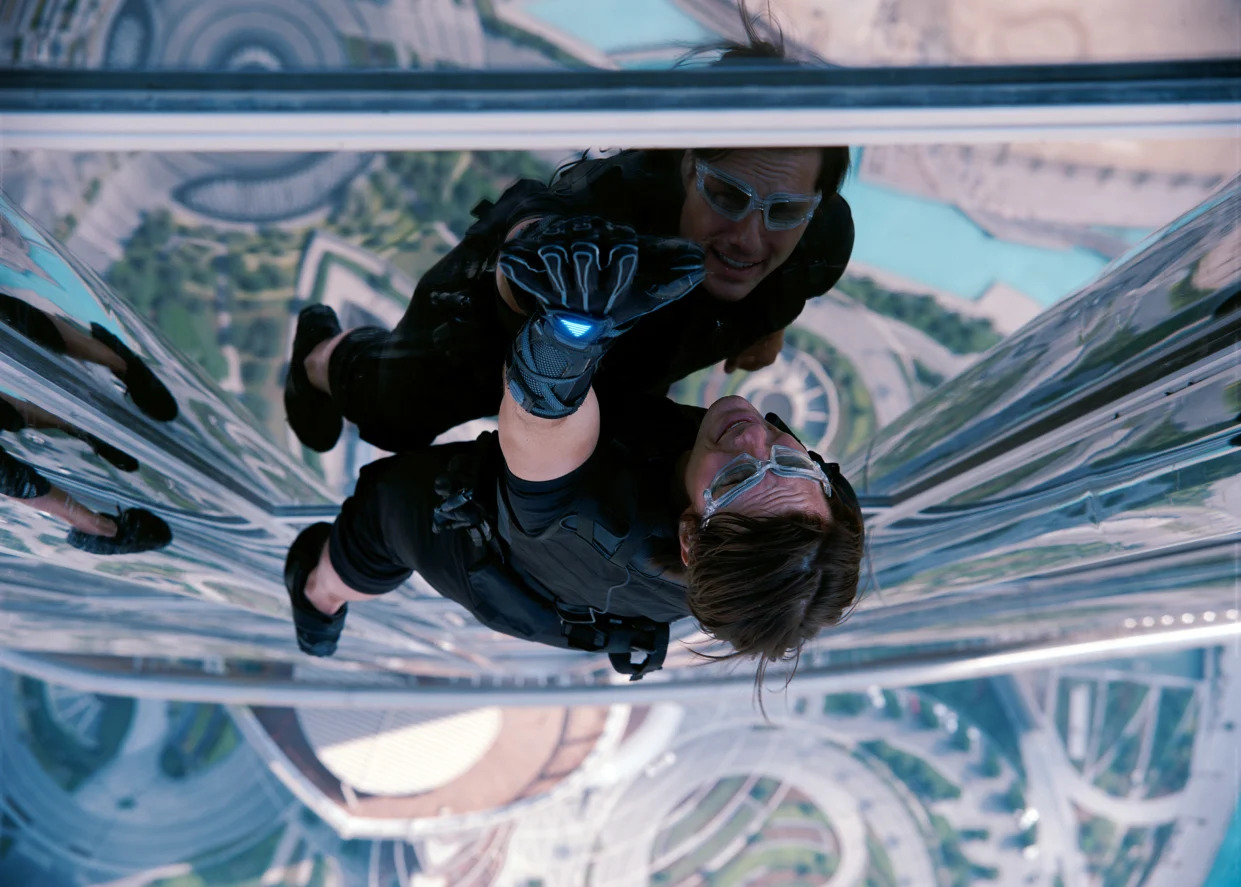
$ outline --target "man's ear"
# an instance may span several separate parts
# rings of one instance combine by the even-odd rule
[[[698,515],[687,508],[681,515],[678,524],[678,536],[682,563],[687,567],[691,564],[692,556],[692,539],[699,520]]]
[[[694,158],[692,150],[687,149],[683,153],[680,166],[680,172],[683,184],[687,192],[690,190],[690,184],[695,177]]]

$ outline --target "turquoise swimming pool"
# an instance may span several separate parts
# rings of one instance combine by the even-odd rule
[[[853,262],[884,269],[916,283],[972,300],[979,298],[995,283],[1003,282],[1047,307],[1091,281],[1109,262],[1103,255],[1081,248],[1059,250],[1006,241],[991,236],[955,206],[909,194],[851,177],[841,191],[852,207],[856,230]]]
[[[90,288],[52,246],[39,230],[29,223],[0,195],[0,208],[26,244],[28,267],[20,271],[0,264],[0,290],[20,298],[34,296],[43,299],[83,325],[97,322],[125,339],[91,293]]]
[[[1233,817],[1230,827],[1221,844],[1215,862],[1203,887],[1233,887],[1241,882],[1241,803],[1239,803]]]
[[[570,35],[604,53],[610,53],[662,45],[682,43],[693,45],[717,41],[720,36],[708,30],[667,0],[526,0],[520,5],[532,16]]]
[[[915,284],[975,301],[996,283],[1004,283],[1046,307],[1081,288],[1095,278],[1108,262],[1106,257],[1085,248],[1052,249],[995,238],[951,204],[915,196],[852,177],[843,190],[853,209],[857,233],[853,261],[891,272]],[[667,0],[528,0],[522,5],[531,15],[606,53],[670,43],[700,44],[717,38]],[[1133,243],[1141,240],[1148,232],[1129,229],[1111,232]]]

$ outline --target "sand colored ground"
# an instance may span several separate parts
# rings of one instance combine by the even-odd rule
[[[789,39],[833,63],[845,65],[893,65],[1111,61],[1202,58],[1234,58],[1241,54],[1241,0],[1090,0],[916,0],[771,0],[769,8]],[[1241,130],[1214,138],[1119,140],[1013,144],[1011,151],[1050,162],[1148,172],[1232,177],[1241,169]],[[764,4],[750,0],[752,10],[764,9]]]
[[[1241,50],[1241,2],[1235,0],[1093,0],[1087,4],[1074,0],[808,0],[771,0],[770,7],[790,37],[833,62],[846,65],[1103,61],[1222,57],[1235,57]],[[751,2],[752,9],[761,9],[763,4]]]
[[[254,707],[254,715],[296,769],[327,799],[363,819],[418,819],[491,810],[547,792],[576,770],[593,750],[604,729],[608,710],[602,707],[501,709],[503,721],[499,733],[484,755],[463,772],[448,773],[448,780],[426,791],[400,796],[367,794],[342,785],[341,779],[324,765],[301,724],[297,712],[291,709]],[[380,766],[399,766],[399,761],[381,762]]]

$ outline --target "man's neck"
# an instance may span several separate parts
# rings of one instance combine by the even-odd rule
[[[676,459],[670,480],[671,484],[671,501],[678,512],[683,511],[689,504],[687,492],[687,471],[691,450],[685,450]]]

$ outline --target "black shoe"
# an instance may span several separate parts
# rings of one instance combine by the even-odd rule
[[[310,449],[325,453],[335,445],[342,431],[343,421],[330,396],[311,386],[304,364],[305,359],[316,346],[340,333],[341,328],[335,313],[330,307],[317,304],[301,309],[293,343],[291,359],[285,381],[284,400],[288,422],[300,441]]]
[[[0,396],[0,431],[7,431],[15,433],[19,432],[26,427],[26,423],[22,414],[6,399]]]
[[[139,463],[135,458],[89,433],[82,432],[74,435],[89,445],[96,455],[108,462],[119,470],[126,472],[135,472],[139,467]]]
[[[48,350],[63,355],[66,351],[66,344],[62,335],[46,313],[10,295],[0,293],[0,322],[20,332],[27,338]]]
[[[51,489],[51,483],[28,464],[8,454],[4,449],[0,447],[0,495],[8,496],[17,499],[31,499],[46,495]]]
[[[330,535],[331,525],[320,522],[302,531],[291,546],[285,561],[284,579],[291,605],[298,645],[302,652],[319,657],[331,656],[335,652],[338,639],[343,629],[348,607],[346,603],[332,616],[324,614],[305,598],[304,590],[308,576],[317,564]]]
[[[133,508],[121,511],[114,518],[118,528],[114,536],[89,534],[77,529],[72,530],[67,537],[71,546],[93,554],[104,555],[128,554],[162,549],[172,541],[172,531],[165,521],[145,509]]]
[[[153,419],[166,422],[175,419],[178,414],[177,403],[168,389],[154,374],[144,361],[109,331],[97,323],[91,323],[91,335],[124,361],[126,369],[117,376],[124,383],[128,396],[141,411]]]

